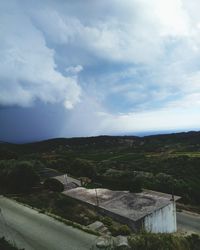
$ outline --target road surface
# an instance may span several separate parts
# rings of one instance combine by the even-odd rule
[[[21,205],[11,200],[4,197],[0,196],[0,206],[1,210],[0,217],[0,236],[4,236],[10,240],[15,242],[17,246],[26,250],[88,250],[92,248],[95,244],[96,236],[88,234],[82,231],[66,225],[62,223],[57,221],[50,217],[44,214],[39,213],[36,211],[27,207]]]
[[[192,232],[200,234],[200,215],[184,211],[182,212],[177,212],[177,225],[179,230],[184,231],[191,233]]]
[[[1,210],[0,217],[0,236],[4,236],[11,241],[14,241],[18,247],[28,250],[88,250],[95,246],[96,236],[91,235],[79,230],[69,226],[64,225],[64,224],[57,221],[52,218],[27,207],[21,205],[11,200],[4,197],[0,196],[0,206]],[[177,212],[177,222],[179,230],[191,232],[200,233],[200,215],[196,215],[192,213],[184,212]]]

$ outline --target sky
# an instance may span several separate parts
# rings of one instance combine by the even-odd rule
[[[161,133],[165,131],[180,131],[199,130],[200,126],[200,0],[108,0],[42,0],[2,0],[0,6],[0,140],[18,142],[33,141],[56,137],[92,136],[104,134],[116,135]]]

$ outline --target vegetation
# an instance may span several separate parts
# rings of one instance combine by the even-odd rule
[[[127,225],[123,225],[119,226],[111,225],[112,226],[108,226],[108,228],[112,235],[115,236],[121,235],[124,236],[129,236],[132,232],[132,231]]]
[[[131,248],[131,249],[138,250],[153,250],[157,249],[162,250],[198,250],[200,245],[200,237],[197,235],[193,235],[185,237],[177,236],[176,236],[172,234],[159,234],[143,233],[143,234],[131,236],[129,241]]]
[[[30,162],[9,160],[7,161],[0,161],[0,188],[1,192],[12,193],[19,193],[30,192],[30,191],[35,185],[39,183],[39,177],[34,170]]]
[[[51,178],[47,178],[44,182],[44,188],[55,192],[62,192],[64,189],[64,187],[62,183],[56,179]]]
[[[3,237],[1,238],[0,239],[0,250],[20,250],[14,246]]]
[[[134,234],[129,237],[128,236],[129,247],[116,246],[116,242],[111,242],[109,247],[105,248],[108,250],[119,250],[119,249],[123,250],[127,249],[134,250],[199,250],[200,242],[200,236],[195,234],[194,234],[187,236],[179,236],[172,234],[160,234],[148,233],[144,232],[139,234]]]
[[[68,166],[65,171],[69,172],[73,175],[78,177],[85,176],[89,177],[94,179],[95,178],[97,173],[94,163],[88,160],[76,158],[75,160],[72,160]]]
[[[73,221],[83,225],[87,225],[94,222],[94,221],[98,219],[98,217],[95,211],[83,205],[71,198],[62,194],[63,193],[54,192],[50,192],[46,190],[41,190],[40,192],[19,196],[14,197],[17,201],[28,204],[32,207],[38,208],[41,211],[48,212],[59,216],[65,219]]]
[[[189,133],[183,133],[167,135],[148,136],[144,137],[124,136],[119,137],[103,136],[86,138],[56,139],[35,143],[19,145],[4,143],[0,143],[0,168],[2,168],[2,164],[12,164],[25,161],[32,165],[33,169],[41,175],[40,169],[49,168],[78,177],[87,176],[100,186],[115,189],[126,189],[132,192],[137,192],[144,188],[152,189],[181,196],[183,203],[192,205],[198,207],[200,204],[200,198],[199,194],[200,186],[200,132],[191,132]]]
[[[199,194],[200,188],[200,132],[191,132],[168,135],[137,137],[130,136],[114,137],[105,136],[86,138],[58,139],[35,143],[19,145],[4,143],[0,143],[0,192],[3,193],[21,194],[14,196],[16,200],[37,208],[42,212],[47,212],[53,214],[64,221],[71,225],[78,223],[82,225],[87,225],[97,220],[101,221],[106,225],[113,235],[131,235],[130,230],[127,226],[118,224],[111,219],[107,217],[100,216],[95,209],[90,209],[86,206],[58,192],[63,191],[63,186],[54,179],[48,179],[60,172],[67,173],[77,177],[89,177],[92,181],[89,186],[105,187],[117,190],[124,189],[134,192],[138,192],[143,188],[147,188],[182,196],[182,204],[179,208],[194,207],[198,212],[200,208],[200,198]],[[157,249],[162,250],[195,250],[199,249],[200,243],[200,239],[198,235],[193,235],[184,237],[171,234],[158,234],[143,233],[131,236],[129,242],[132,250],[153,250]],[[5,239],[0,239],[0,249],[15,249],[6,242]],[[40,177],[44,182],[44,190],[39,184]],[[39,192],[36,191],[32,192],[34,187],[40,188]],[[50,172],[49,168],[55,170]]]

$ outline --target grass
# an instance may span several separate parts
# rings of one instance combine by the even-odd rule
[[[170,155],[178,157],[181,156],[187,156],[193,158],[197,158],[195,157],[199,158],[200,156],[200,152],[177,152],[173,153]]]
[[[0,250],[21,250],[19,249],[9,242],[3,237],[1,238],[0,239]]]
[[[129,243],[131,247],[131,249],[138,250],[195,250],[199,249],[200,238],[197,236],[187,236],[189,237],[178,236],[171,234],[161,234],[145,233],[141,233],[143,234],[135,235],[129,238]]]
[[[39,209],[41,211],[49,213],[54,214],[63,218],[63,219],[70,220],[72,221],[87,226],[85,225],[92,223],[99,218],[98,217],[95,211],[94,211],[79,203],[73,199],[64,195],[60,193],[46,191],[42,190],[41,192],[34,193],[26,195],[12,197],[16,200],[22,203],[27,204],[32,207]]]
[[[157,153],[153,152],[151,153],[147,153],[144,155],[148,158],[155,157],[159,157],[172,158],[176,157],[185,156],[192,158],[199,158],[200,156],[200,152],[183,152],[185,151],[181,152],[177,151],[178,152],[165,152]]]
[[[199,236],[194,234],[189,236],[183,237],[185,236],[179,236],[172,234],[158,234],[142,232],[141,234],[135,234],[128,237],[129,247],[130,248],[116,246],[116,243],[111,240],[110,245],[105,249],[110,250],[117,250],[121,249],[123,250],[127,249],[134,250],[199,250],[200,242],[200,238]]]
[[[99,236],[99,233],[86,227],[86,224],[90,223],[94,222],[97,218],[97,216],[94,211],[90,210],[86,207],[79,204],[74,200],[63,195],[59,193],[54,193],[46,191],[42,191],[44,192],[20,196],[14,196],[10,197],[18,202],[19,202],[32,208],[37,210],[39,213],[43,213],[67,225],[81,230],[88,233]],[[83,216],[88,217],[87,223],[83,218]]]
[[[113,156],[106,160],[110,160],[123,161],[127,161],[136,160],[141,158],[145,156],[143,154],[133,153],[126,153],[124,154],[118,154],[115,156]]]
[[[100,232],[99,234],[98,232],[88,228],[80,224],[74,222],[70,220],[67,220],[61,217],[51,213],[45,213],[49,216],[69,226],[71,226],[78,229],[90,234],[97,235],[95,236],[100,236]]]

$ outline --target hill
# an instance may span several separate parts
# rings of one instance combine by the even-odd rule
[[[189,132],[187,133],[179,133],[139,137],[135,136],[106,136],[75,138],[60,138],[25,144],[20,144],[0,143],[0,162],[5,161],[25,161],[34,162],[34,166],[38,168],[47,167],[63,172],[67,172],[77,177],[84,176],[88,176],[103,186],[115,189],[127,189],[135,183],[135,187],[138,185],[156,190],[170,193],[174,193],[183,197],[182,202],[200,205],[200,132]]]
[[[195,132],[191,131],[193,132],[188,132],[168,134],[154,135],[146,136],[142,137],[134,136],[108,136],[86,137],[64,138],[58,138],[42,141],[24,144],[16,144],[1,142],[0,146],[19,151],[30,152],[42,152],[52,150],[59,147],[64,146],[69,147],[67,146],[76,147],[94,147],[101,148],[106,147],[106,148],[119,146],[128,147],[134,147],[140,149],[152,151],[156,150],[159,151],[163,150],[163,147],[168,147],[172,149],[179,149],[192,150],[192,151],[200,149],[200,132]]]

